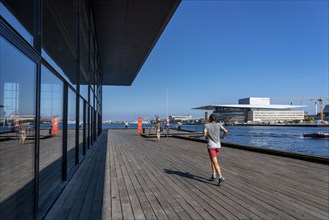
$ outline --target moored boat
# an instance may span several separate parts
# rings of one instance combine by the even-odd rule
[[[315,132],[313,133],[308,133],[310,134],[305,133],[304,132],[303,137],[318,138],[328,138],[329,140],[329,133],[319,132]]]

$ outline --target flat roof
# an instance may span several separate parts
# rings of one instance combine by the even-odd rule
[[[210,105],[193,108],[191,109],[200,110],[215,110],[215,109],[220,107],[233,108],[254,108],[269,109],[274,110],[272,109],[285,110],[295,108],[304,108],[308,106],[304,105],[274,105],[276,104],[270,105],[258,105],[240,104],[224,104],[222,105]]]

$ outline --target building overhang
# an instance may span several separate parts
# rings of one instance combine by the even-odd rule
[[[69,0],[65,1],[61,0],[49,0],[43,1],[42,38],[42,48],[47,54],[65,74],[71,83],[76,84],[79,82],[81,84],[95,83],[95,75],[99,74],[100,78],[96,81],[101,81],[103,85],[120,85],[124,86],[131,85],[179,5],[182,0],[83,0],[77,1]],[[33,19],[33,13],[35,5],[32,0],[26,1],[21,1],[3,0],[3,2],[19,20],[31,35],[34,31],[35,23]],[[78,10],[80,15],[79,21],[80,25],[78,30],[77,20]],[[79,70],[85,77],[78,77]],[[80,40],[79,49],[77,41],[78,36]]]
[[[95,18],[95,26],[97,37],[103,85],[131,85],[150,53],[178,6],[181,0],[140,0],[136,1],[130,0],[93,0],[92,2]]]

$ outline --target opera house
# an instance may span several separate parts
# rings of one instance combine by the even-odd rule
[[[251,122],[264,122],[279,121],[304,120],[304,110],[297,110],[295,109],[307,107],[300,105],[278,105],[270,104],[270,98],[264,97],[249,97],[247,98],[239,99],[238,104],[217,104],[204,106],[193,108],[199,110],[211,110],[218,116],[218,120],[223,121],[229,123],[241,123],[250,121]]]

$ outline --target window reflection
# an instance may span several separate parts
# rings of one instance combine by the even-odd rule
[[[42,66],[41,83],[41,113],[40,117],[41,122],[40,127],[40,153],[39,200],[39,208],[56,189],[61,182],[62,176],[62,131],[63,109],[63,82],[61,81],[50,71],[46,67]]]
[[[85,113],[86,127],[86,145],[89,150],[90,144],[90,138],[89,140],[90,134],[90,112],[89,107],[86,103],[85,108],[86,115]]]
[[[85,100],[88,101],[88,85],[80,85],[80,93]]]
[[[33,188],[34,172],[34,156],[35,134],[34,130],[35,116],[35,78],[36,64],[34,63],[12,45],[0,36],[0,119],[0,165],[1,169],[0,176],[0,219],[28,219],[33,217],[33,198],[34,192]]]
[[[96,114],[95,123],[96,123],[96,127],[95,127],[96,129],[95,134],[96,132],[96,136],[98,136],[99,129],[98,125],[99,127],[99,116],[100,115]]]
[[[0,19],[10,26],[13,32],[2,29],[0,39],[0,173],[0,219],[34,219],[33,214],[39,215],[46,211],[46,202],[53,200],[58,196],[58,188],[62,182],[62,170],[70,171],[75,165],[75,151],[78,147],[81,160],[94,139],[95,125],[97,118],[93,109],[97,110],[96,103],[100,98],[101,82],[96,82],[99,66],[98,52],[94,34],[93,20],[89,21],[93,16],[89,10],[90,2],[83,0],[81,5],[87,19],[80,19],[82,30],[79,34],[77,27],[77,1],[68,1],[0,0]],[[62,167],[63,145],[63,102],[68,99],[67,132],[67,156],[67,167]],[[10,43],[2,37],[2,33],[15,45],[36,62],[43,65],[41,71],[41,82],[36,83],[36,64]],[[38,29],[38,20],[42,22],[42,31],[40,40],[33,37],[34,31]],[[35,118],[40,118],[40,128],[37,140],[35,135],[36,125]],[[66,82],[70,84],[67,97],[63,97],[64,93],[63,86]],[[81,92],[80,104],[76,105],[76,93],[75,88]],[[35,167],[41,172],[36,173],[38,191],[35,193]],[[76,132],[80,132],[78,146],[75,139]],[[36,102],[40,98],[40,113],[36,106]],[[35,93],[40,84],[40,95]],[[75,123],[79,123],[79,130],[76,131]],[[80,66],[76,61],[80,55]],[[80,43],[81,49],[77,52],[77,47]],[[39,151],[36,155],[35,149],[39,146]],[[79,89],[78,81],[83,84]],[[43,47],[39,55],[39,46]],[[99,83],[99,89],[94,84]],[[33,206],[38,203],[38,207]]]
[[[63,71],[53,60],[44,50],[43,48],[42,50],[42,56],[56,71],[71,85],[75,88],[76,85],[73,84],[66,75]]]
[[[76,95],[70,88],[68,91],[68,116],[67,141],[67,161],[68,165],[67,169],[68,173],[74,167],[75,163],[75,146],[76,122]]]
[[[77,53],[76,49],[77,41],[76,43],[77,36],[76,21],[76,9],[74,1],[52,0],[54,1],[42,1],[42,11],[43,15],[42,24],[42,57],[50,63],[63,78],[73,85],[77,84],[78,76]],[[57,16],[53,16],[55,12]]]
[[[11,112],[15,114],[17,112],[16,109],[18,109],[19,103],[18,97],[20,92],[19,90],[19,86],[20,84],[16,82],[4,82],[4,94],[3,92],[4,98],[4,105],[3,107],[5,112]]]
[[[92,109],[92,122],[91,120],[92,128],[92,142],[93,144],[96,138],[96,114],[94,109]]]
[[[27,30],[5,6],[0,2],[0,15],[5,18],[5,19],[21,36],[31,45],[33,45],[33,36]]]
[[[79,126],[79,156],[80,162],[83,157],[85,151],[85,147],[84,132],[83,134],[84,130],[83,129],[85,125],[84,114],[84,101],[81,97],[80,99],[80,103],[79,110],[80,113],[79,118],[80,119]]]

